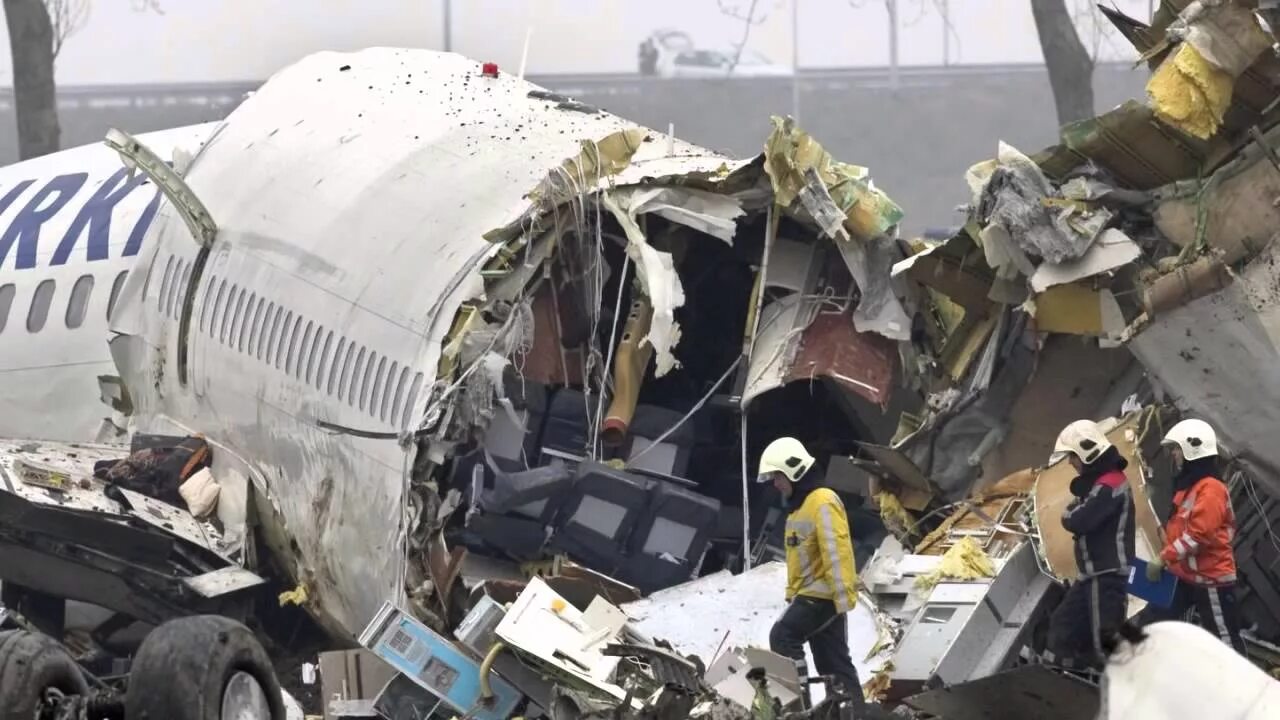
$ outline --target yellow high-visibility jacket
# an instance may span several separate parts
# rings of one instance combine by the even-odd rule
[[[857,596],[857,581],[854,554],[845,508],[838,495],[831,489],[819,488],[812,491],[798,508],[789,514],[786,524],[785,538],[788,579],[786,601],[802,596],[833,601],[838,612],[846,613],[855,607]]]

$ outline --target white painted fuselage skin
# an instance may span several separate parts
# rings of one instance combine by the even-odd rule
[[[67,150],[0,168],[0,437],[74,441],[96,440],[112,410],[101,401],[97,376],[117,374],[108,350],[108,320],[129,269],[133,266],[160,202],[156,188],[139,172],[131,178],[116,153],[101,143]],[[217,126],[211,123],[139,135],[162,157],[169,160],[176,148],[193,154]]]
[[[417,449],[396,441],[394,434],[429,424],[428,402],[447,335],[462,303],[486,293],[479,269],[501,249],[484,235],[515,221],[530,207],[529,192],[587,142],[639,127],[615,116],[564,109],[515,76],[482,77],[479,64],[459,56],[418,50],[370,49],[355,54],[315,54],[278,73],[230,115],[183,178],[218,228],[203,250],[173,202],[163,202],[111,323],[112,353],[133,398],[138,431],[203,433],[218,446],[213,464],[238,461],[255,483],[266,540],[306,587],[309,607],[331,630],[357,636],[385,601],[405,602],[404,567],[422,559],[406,547],[408,473]],[[716,173],[728,158],[681,142],[646,141],[636,150],[625,182],[688,172]],[[381,440],[328,430],[320,422],[391,435]]]

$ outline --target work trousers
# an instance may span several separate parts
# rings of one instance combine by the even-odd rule
[[[1141,626],[1160,621],[1178,620],[1194,622],[1220,639],[1242,656],[1246,655],[1246,649],[1240,633],[1241,620],[1233,585],[1215,587],[1201,586],[1180,581],[1172,603],[1168,609],[1149,605],[1135,617],[1135,623]]]
[[[1105,664],[1105,654],[1102,648],[1102,638],[1118,629],[1125,622],[1127,603],[1127,582],[1125,577],[1117,572],[1078,580],[1069,587],[1062,601],[1050,617],[1047,651],[1044,658],[1049,662],[1070,669],[1101,669]]]
[[[810,646],[818,673],[834,677],[856,704],[863,705],[863,694],[857,671],[851,659],[848,641],[847,617],[837,611],[832,601],[798,596],[793,600],[773,627],[770,634],[770,648],[772,652],[795,660],[800,678],[807,676],[804,649],[806,643]]]

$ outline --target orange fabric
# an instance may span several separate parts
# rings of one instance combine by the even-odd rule
[[[1236,566],[1232,547],[1235,531],[1235,519],[1226,485],[1215,477],[1208,476],[1198,481],[1191,488],[1176,493],[1173,499],[1174,511],[1166,530],[1166,545],[1160,554],[1169,571],[1184,581],[1199,585],[1224,585],[1236,582]]]

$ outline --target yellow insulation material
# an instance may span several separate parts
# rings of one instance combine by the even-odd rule
[[[280,606],[291,605],[304,605],[308,599],[308,593],[305,585],[299,585],[293,590],[280,593],[278,599]]]
[[[875,496],[878,503],[882,521],[897,537],[900,531],[903,536],[913,533],[914,524],[911,518],[897,497],[889,492],[881,491]]]
[[[964,537],[943,555],[939,566],[933,571],[917,578],[916,587],[928,590],[944,579],[953,580],[972,580],[985,577],[995,577],[995,570],[993,562],[983,549],[971,537]]]
[[[1153,74],[1147,85],[1147,91],[1156,115],[1165,122],[1197,138],[1210,139],[1220,127],[1231,100],[1234,80],[1230,73],[1212,66],[1192,45],[1183,43],[1173,55],[1165,60]]]

